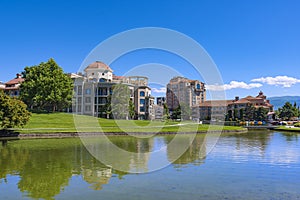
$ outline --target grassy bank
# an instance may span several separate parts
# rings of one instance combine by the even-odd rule
[[[214,131],[222,129],[226,131],[241,131],[244,129],[240,127],[228,126],[223,127],[219,126],[200,125],[189,121],[179,122],[168,121],[168,122],[155,121],[129,120],[113,120],[100,118],[100,119],[95,118],[87,116],[77,116],[74,118],[72,114],[62,113],[54,113],[50,114],[33,114],[28,124],[23,128],[13,130],[23,133],[73,133],[78,131],[81,132],[100,132],[98,131],[107,132],[137,132],[135,133],[144,132],[196,132],[194,131],[203,132],[208,130]],[[74,121],[76,122],[76,127],[74,122]]]
[[[283,131],[298,132],[300,133],[300,128],[296,127],[291,127],[281,126],[277,128],[274,130]]]

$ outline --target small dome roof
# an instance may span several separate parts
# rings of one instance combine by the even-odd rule
[[[87,66],[84,71],[86,71],[92,69],[103,69],[107,70],[111,72],[113,71],[109,66],[104,63],[100,61],[95,61],[97,62],[94,62]]]

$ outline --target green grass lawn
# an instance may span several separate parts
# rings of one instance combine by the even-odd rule
[[[230,126],[216,126],[202,125],[196,124],[190,121],[178,122],[168,121],[164,122],[160,121],[134,120],[115,120],[99,118],[94,118],[89,116],[77,115],[73,116],[72,114],[64,113],[38,114],[33,113],[31,118],[28,124],[23,128],[14,129],[21,133],[61,133],[84,132],[134,132],[138,133],[145,132],[185,132],[206,131],[210,128],[209,130],[228,130],[236,131],[237,130],[244,130],[240,127]]]
[[[284,126],[281,126],[277,128],[274,130],[285,131],[300,132],[300,128],[298,127],[294,127],[292,128]]]

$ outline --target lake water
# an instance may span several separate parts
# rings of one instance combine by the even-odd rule
[[[158,170],[146,173],[130,173],[114,169],[113,166],[106,166],[93,157],[78,138],[60,139],[47,139],[3,140],[0,149],[0,199],[99,199],[158,200],[162,199],[166,200],[224,199],[241,199],[245,200],[266,199],[300,199],[300,146],[299,135],[290,133],[270,132],[250,132],[236,135],[222,135],[211,152],[206,152],[205,146],[206,140],[203,134],[195,137],[190,146],[178,159],[175,155],[181,147],[169,146],[163,152],[162,157],[174,162],[168,166]],[[141,152],[152,151],[161,147],[172,140],[173,136],[163,136],[159,135],[148,139],[138,139],[127,136],[117,137],[110,137],[111,141],[118,146],[131,152],[138,152],[137,156],[125,157],[116,156],[112,158],[128,171],[147,172],[152,161],[147,156],[139,156]],[[182,140],[189,139],[189,135],[182,135]],[[109,146],[101,152],[110,152]]]

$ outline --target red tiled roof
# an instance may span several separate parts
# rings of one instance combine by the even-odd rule
[[[95,61],[97,62],[94,62],[87,66],[84,71],[88,70],[89,69],[104,69],[112,72],[113,71],[109,66],[104,63],[100,61]]]
[[[243,98],[237,101],[233,102],[235,104],[241,104],[250,103],[250,101],[248,100],[249,99]]]
[[[13,79],[9,81],[6,83],[4,84],[8,85],[11,85],[21,83],[25,81],[25,79],[23,78],[16,78],[14,79]]]
[[[206,101],[202,103],[199,104],[200,107],[206,107],[210,106],[212,107],[216,106],[214,107],[224,106],[228,106],[228,104],[229,104],[233,101],[231,100],[213,100],[209,101]]]
[[[119,76],[113,75],[113,79],[122,79],[126,77],[124,76]]]

